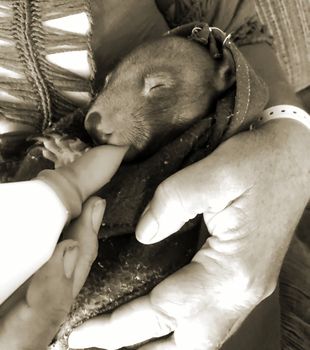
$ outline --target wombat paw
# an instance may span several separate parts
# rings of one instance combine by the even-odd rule
[[[54,133],[34,138],[38,143],[42,144],[43,148],[42,153],[44,157],[54,163],[55,168],[60,168],[58,167],[64,166],[72,162],[79,157],[84,153],[89,150],[89,146],[77,138],[71,138],[67,136],[59,135]]]

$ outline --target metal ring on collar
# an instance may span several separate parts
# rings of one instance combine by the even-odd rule
[[[228,44],[230,43],[229,39],[230,40],[232,36],[232,33],[230,33],[227,35],[224,31],[217,27],[209,27],[209,31],[211,32],[215,30],[219,31],[224,37],[224,39],[222,45],[225,46],[228,42]]]

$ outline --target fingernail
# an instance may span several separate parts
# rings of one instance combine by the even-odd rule
[[[158,231],[159,227],[157,220],[154,217],[151,212],[148,208],[143,214],[137,227],[136,232],[136,237],[138,241],[144,244],[151,244],[153,241]]]
[[[106,201],[103,199],[98,199],[93,206],[92,215],[92,222],[93,230],[97,233],[101,225],[105,209],[106,205]]]
[[[73,247],[70,247],[66,249],[64,257],[64,270],[65,276],[70,280],[75,269],[78,257],[79,251],[79,247],[77,246]]]

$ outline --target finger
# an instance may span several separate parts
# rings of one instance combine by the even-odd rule
[[[223,322],[222,319],[218,319],[216,323],[210,323],[216,320],[214,320],[212,312],[208,315],[209,310],[193,317],[189,320],[184,320],[180,321],[177,328],[173,334],[168,338],[156,340],[145,345],[139,348],[139,350],[215,350],[220,349],[223,340],[226,339],[227,327],[225,327],[225,331],[223,331],[222,326]]]
[[[69,146],[72,150],[79,151],[86,151],[86,149],[90,149],[85,143],[78,139],[74,140],[70,140],[69,142]]]
[[[187,266],[172,275],[155,287],[150,295],[139,298],[117,309],[110,315],[102,317],[98,317],[85,323],[81,326],[75,329],[69,338],[69,345],[73,348],[79,348],[95,346],[100,348],[115,349],[130,345],[137,344],[152,338],[157,338],[168,334],[175,330],[178,320],[196,313],[205,305],[205,300],[208,300],[208,295],[206,287],[209,283],[206,281],[205,271],[200,264],[195,263]]]
[[[220,349],[225,340],[227,339],[231,329],[238,318],[238,314],[234,312],[230,314],[220,308],[210,306],[191,318],[184,319],[179,323],[178,327],[173,336],[176,347],[179,350],[215,350]]]
[[[59,196],[62,200],[62,202],[70,206],[70,212],[73,217],[77,217],[81,211],[80,203],[84,202],[89,196],[98,190],[107,183],[108,183],[119,167],[128,148],[126,147],[110,146],[106,145],[96,147],[83,154],[81,157],[66,166],[58,168],[55,170],[43,170],[38,176],[38,178],[49,184]],[[76,197],[76,201],[72,199]]]
[[[174,341],[178,349],[192,349],[181,346],[185,341],[183,336],[187,327],[186,320],[190,323],[196,317],[207,329],[197,327],[196,333],[200,340],[201,344],[210,346],[204,350],[212,349],[213,345],[221,344],[242,314],[247,313],[253,305],[252,301],[244,303],[248,298],[246,291],[246,285],[239,286],[239,279],[230,280],[231,271],[223,272],[222,266],[202,252],[195,259],[195,261],[172,275],[155,287],[149,296],[141,298],[121,307],[108,316],[100,317],[87,322],[72,333],[69,339],[69,345],[73,348],[79,348],[95,346],[100,348],[115,349],[139,343],[149,339],[161,337],[175,331]],[[170,342],[165,344],[168,349],[174,345]],[[193,339],[198,348],[198,340]]]
[[[154,337],[159,337],[168,334],[175,329],[175,321],[168,317],[151,303],[149,296],[145,296],[137,299],[123,306],[116,310],[110,315],[95,318],[86,322],[81,326],[75,329],[71,334],[69,338],[69,344],[70,348],[77,348],[96,347],[108,349],[117,349],[126,346],[137,344]]]
[[[46,149],[43,148],[42,153],[43,157],[53,162],[54,163],[56,163],[58,160],[55,154]]]
[[[88,151],[75,161],[67,166],[59,169],[57,171],[67,178],[74,181],[74,185],[80,190],[81,196],[83,201],[89,197],[93,193],[100,189],[104,185],[108,183],[119,167],[128,148],[124,147],[110,146],[106,145],[96,147]]]
[[[209,218],[205,214],[205,222],[207,223],[209,232],[214,236],[218,238],[223,241],[228,241],[236,239],[242,239],[246,237],[255,230],[255,225],[251,222],[249,225],[249,201],[245,201],[242,195],[242,197],[234,200],[228,207]]]
[[[98,197],[91,197],[83,206],[82,214],[73,222],[70,224],[69,228],[65,231],[64,236],[65,239],[72,239],[79,243],[79,255],[76,268],[74,273],[73,284],[73,296],[76,297],[85,282],[90,270],[92,264],[97,256],[98,246],[98,232],[101,225],[106,204],[105,200]]]
[[[50,135],[53,137],[43,137],[39,138],[42,142],[45,148],[51,152],[53,153],[57,153],[61,152],[61,148],[59,144],[60,136],[55,134],[56,135]]]
[[[40,317],[42,316],[47,318],[47,321],[59,318],[66,315],[70,308],[73,299],[72,292],[73,275],[77,263],[79,252],[79,247],[78,242],[71,240],[65,240],[58,244],[52,257],[32,278],[26,295],[26,303],[31,308],[33,313],[37,312]]]
[[[229,329],[232,325],[232,322],[222,310],[214,309],[210,307],[190,319],[183,320],[174,334],[174,340],[178,350],[214,350],[219,349],[226,338]]]
[[[211,217],[222,210],[230,203],[244,193],[246,189],[244,183],[236,181],[232,176],[231,167],[227,164],[223,167],[222,161],[219,161],[218,150],[208,157],[178,172],[163,182],[157,189],[153,198],[148,207],[140,219],[136,232],[136,236],[139,241],[145,244],[155,243],[165,238],[179,229],[189,220],[202,213]]]
[[[232,312],[228,313],[220,308],[214,307],[207,307],[197,314],[190,317],[179,320],[177,328],[171,336],[167,338],[154,341],[139,348],[139,350],[211,350],[216,350],[221,348],[223,343],[233,334],[232,330],[235,332],[241,324],[245,317],[241,317],[238,312]],[[249,315],[247,311],[246,316]]]
[[[88,200],[84,205],[82,213],[78,219],[71,225],[65,234],[66,238],[71,238],[60,243],[57,247],[52,257],[48,263],[40,269],[32,279],[28,288],[26,299],[21,300],[17,306],[11,310],[9,314],[5,316],[5,327],[6,331],[1,338],[6,340],[13,339],[12,334],[7,334],[11,330],[16,333],[16,328],[22,329],[19,335],[19,339],[12,349],[19,349],[27,344],[31,344],[31,349],[42,349],[44,343],[46,347],[56,332],[59,326],[69,311],[74,297],[83,285],[88,274],[91,265],[97,254],[97,235],[102,219],[105,206],[105,202],[99,198],[93,197]],[[41,324],[38,328],[39,334],[32,329],[34,324]],[[79,257],[76,249],[79,244],[80,252]],[[32,336],[27,335],[31,331]]]
[[[72,290],[72,277],[77,259],[78,251],[78,243],[69,239],[58,244],[52,257],[32,278],[25,296],[0,320],[0,348],[14,350],[26,348],[30,348],[36,350],[46,348],[50,342],[69,311],[73,301]],[[18,330],[18,336],[16,336],[16,330]]]
[[[169,338],[162,339],[151,342],[141,347],[139,347],[139,350],[176,350],[178,349],[174,341],[174,339],[173,337],[169,337]],[[186,349],[189,350],[191,349]]]

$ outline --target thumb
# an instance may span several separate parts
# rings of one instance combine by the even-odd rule
[[[82,212],[80,216],[70,224],[70,225],[65,231],[63,235],[63,239],[70,239],[79,243],[79,254],[73,280],[73,295],[75,298],[84,284],[94,261],[97,256],[98,246],[98,232],[102,222],[102,219],[105,208],[105,201],[98,197],[91,197],[84,203]]]
[[[46,349],[48,345],[53,338],[68,313],[73,302],[72,288],[73,280],[72,276],[75,268],[79,250],[78,243],[72,240],[67,240],[58,244],[52,257],[31,279],[24,294],[20,296],[15,305],[11,305],[7,313],[0,318],[0,348],[13,350],[18,349]]]
[[[170,177],[160,184],[155,193],[153,198],[145,210],[141,217],[136,230],[136,237],[141,243],[148,244],[153,244],[167,237],[180,229],[188,220],[193,219],[196,215],[204,213],[205,220],[207,220],[222,210],[245,191],[245,187],[241,181],[235,181],[235,177],[230,165],[226,165],[216,151],[208,157],[178,172]]]

